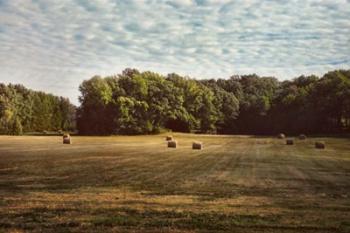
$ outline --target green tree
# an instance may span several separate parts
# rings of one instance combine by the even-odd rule
[[[11,132],[9,132],[9,134],[16,135],[21,135],[23,134],[23,130],[22,125],[18,117],[14,117],[16,118],[14,119],[12,125]]]

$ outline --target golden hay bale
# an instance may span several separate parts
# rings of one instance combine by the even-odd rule
[[[168,147],[171,148],[176,148],[177,146],[177,141],[175,140],[172,140],[168,141]]]
[[[69,134],[64,134],[63,137],[63,144],[72,144],[71,138]]]
[[[300,136],[299,134],[299,139],[302,140],[306,140],[307,136],[306,138],[306,135],[302,134]]]
[[[192,145],[192,149],[197,150],[201,150],[203,147],[203,143],[201,142],[193,142]]]
[[[285,134],[281,133],[277,135],[277,138],[280,139],[284,139],[286,137]]]
[[[173,140],[173,136],[166,136],[166,141],[172,141]]]
[[[287,139],[286,141],[286,145],[294,145],[294,140],[292,139]]]
[[[317,141],[315,144],[315,148],[320,149],[325,149],[325,142],[323,141]]]
[[[64,138],[63,140],[63,144],[72,144],[71,138]]]

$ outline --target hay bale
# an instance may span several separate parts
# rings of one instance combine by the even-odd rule
[[[63,144],[72,144],[71,138],[69,134],[63,134]]]
[[[172,141],[173,140],[173,136],[166,136],[166,141]]]
[[[280,139],[284,139],[286,137],[285,134],[281,133],[277,135],[277,138]]]
[[[287,139],[286,141],[286,145],[294,145],[294,140],[292,139]]]
[[[315,148],[320,149],[325,149],[325,142],[323,141],[319,141],[315,143]]]
[[[63,140],[63,144],[72,144],[71,138],[64,138]]]
[[[302,134],[300,136],[299,134],[299,139],[302,140],[306,140],[307,136],[306,138],[306,135]]]
[[[203,147],[203,143],[201,142],[193,142],[192,145],[192,149],[197,150],[201,150]]]
[[[175,140],[172,140],[168,141],[168,147],[171,148],[176,148],[177,146],[177,141]]]

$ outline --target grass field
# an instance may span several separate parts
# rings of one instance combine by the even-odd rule
[[[61,136],[26,136],[18,137],[0,136],[0,232],[215,232],[350,232],[350,139],[330,138],[323,138],[327,146],[325,150],[314,149],[315,138],[310,138],[305,141],[296,140],[296,145],[290,146],[285,145],[285,141],[266,137],[241,137],[174,134],[179,143],[178,149],[168,149],[163,136],[73,137],[73,145],[63,145]],[[191,150],[191,142],[198,139],[204,143],[204,150],[196,151]]]

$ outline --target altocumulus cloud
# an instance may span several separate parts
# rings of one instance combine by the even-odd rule
[[[228,77],[233,74],[241,74],[254,73],[272,76],[282,79],[291,78],[301,74],[320,74],[331,69],[350,68],[350,0],[344,0],[202,0],[76,0],[0,0],[0,82],[22,83],[29,87],[68,96],[77,104],[78,87],[82,80],[87,79],[96,74],[105,75],[117,73],[127,67],[156,71],[164,74],[174,72],[199,78],[207,78]]]

